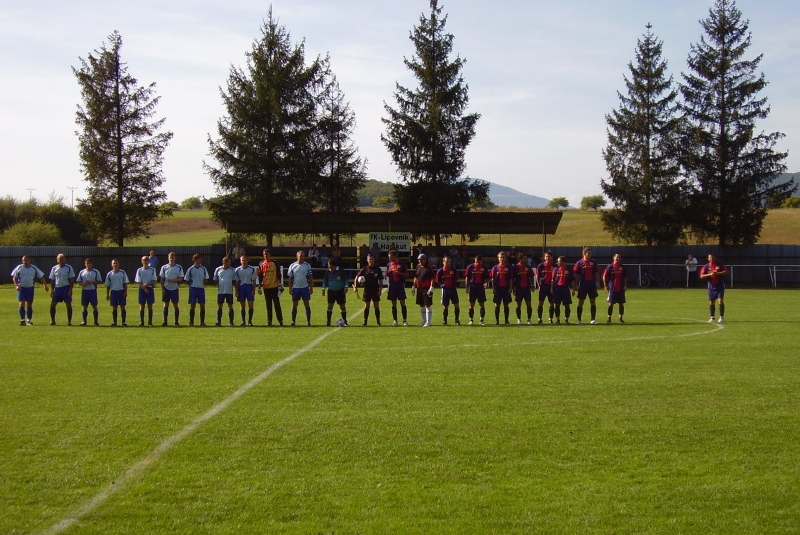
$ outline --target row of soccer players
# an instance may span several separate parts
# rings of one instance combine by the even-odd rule
[[[173,307],[175,325],[179,325],[179,285],[184,282],[189,285],[190,325],[194,325],[196,305],[200,310],[199,325],[205,325],[205,284],[212,279],[217,286],[217,326],[221,325],[224,305],[228,305],[228,324],[234,324],[233,296],[240,302],[241,325],[252,325],[255,292],[264,293],[267,306],[268,325],[272,325],[273,311],[279,324],[284,325],[279,297],[283,289],[278,267],[265,248],[263,262],[252,267],[246,254],[240,258],[241,266],[233,268],[229,257],[223,258],[223,265],[216,268],[212,277],[202,263],[202,255],[194,254],[192,266],[184,272],[172,252],[157,275],[147,256],[141,257],[142,267],[137,270],[134,281],[138,286],[139,325],[152,324],[156,282],[161,285],[163,306],[163,326],[168,324],[170,303]],[[509,265],[505,252],[499,252],[496,266],[487,269],[480,254],[465,270],[464,278],[469,298],[469,323],[474,324],[474,303],[479,305],[479,322],[484,325],[486,289],[492,288],[496,324],[500,324],[500,310],[502,304],[505,323],[509,324],[509,306],[513,295],[516,301],[517,324],[522,323],[522,302],[526,304],[528,325],[532,320],[531,291],[539,288],[538,322],[542,323],[544,301],[549,303],[549,323],[560,323],[560,306],[564,305],[566,323],[570,316],[571,295],[578,295],[577,322],[580,325],[584,299],[588,296],[591,306],[591,322],[595,323],[597,288],[599,268],[591,256],[591,249],[585,247],[583,258],[570,269],[562,256],[554,266],[551,253],[547,252],[543,262],[533,269],[522,254],[515,265]],[[48,277],[53,286],[50,314],[54,326],[57,302],[65,302],[68,324],[72,322],[72,288],[76,284],[82,287],[83,326],[87,324],[89,306],[93,308],[94,324],[98,324],[97,287],[104,283],[112,309],[113,325],[117,325],[119,308],[122,326],[127,324],[126,311],[129,278],[116,259],[112,261],[112,269],[104,278],[88,258],[83,269],[77,275],[63,255],[59,255]],[[408,324],[406,303],[406,282],[410,275],[407,264],[400,260],[396,251],[391,251],[385,271],[377,266],[375,257],[369,254],[367,265],[358,272],[353,283],[356,296],[364,301],[364,325],[367,325],[371,307],[380,326],[380,298],[384,291],[384,277],[388,282],[388,298],[392,303],[393,324],[398,325],[398,301],[404,326]],[[430,269],[425,255],[420,253],[414,274],[412,291],[420,308],[423,326],[431,326],[433,293],[434,286],[441,288],[444,325],[448,322],[449,308],[453,304],[455,324],[460,324],[458,287],[459,275],[448,256],[444,257],[442,269]],[[311,319],[310,300],[314,284],[312,270],[303,251],[298,251],[294,262],[287,271],[292,302],[291,324],[295,325],[299,301],[303,301],[308,326]],[[347,325],[346,294],[349,284],[347,274],[331,260],[322,282],[323,297],[327,294],[327,324],[331,325],[334,305],[339,304],[342,316],[340,324]],[[21,325],[30,324],[32,318],[33,282],[40,279],[48,291],[47,278],[26,258],[12,273],[19,295]],[[619,303],[620,322],[624,313],[626,271],[616,254],[613,262],[603,273],[604,284],[609,294],[609,322],[614,303]]]

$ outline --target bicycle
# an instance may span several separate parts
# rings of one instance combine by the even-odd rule
[[[656,283],[660,288],[669,288],[672,282],[670,278],[658,271],[644,270],[642,275],[637,282],[641,288],[647,288]]]

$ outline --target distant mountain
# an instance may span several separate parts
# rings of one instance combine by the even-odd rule
[[[489,182],[490,186],[489,191],[489,195],[492,202],[498,206],[512,206],[520,208],[546,208],[550,200],[545,198],[540,197],[520,192],[514,189],[504,186]]]

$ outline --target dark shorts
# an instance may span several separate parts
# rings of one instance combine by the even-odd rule
[[[217,303],[220,307],[221,306],[225,303],[232,305],[233,303],[233,294],[218,294],[217,297]]]
[[[570,305],[572,303],[570,287],[566,286],[555,286],[553,290],[553,298],[554,304],[558,306],[562,304],[566,305]]]
[[[206,301],[205,288],[199,288],[189,287],[189,297],[188,301],[190,305],[198,304],[205,305]]]
[[[345,305],[346,301],[345,293],[343,288],[342,290],[327,290],[327,300],[328,304],[334,304]]]
[[[366,302],[371,301],[376,303],[380,301],[380,287],[370,288],[364,287],[363,289],[362,300]]]
[[[98,304],[98,300],[97,289],[93,290],[82,290],[81,295],[81,306],[86,307],[92,305],[96,307]]]
[[[551,292],[551,285],[543,285],[545,286],[540,286],[538,294],[538,299],[541,304],[546,300],[551,304],[554,302],[552,293]]]
[[[450,289],[443,289],[442,291],[441,304],[446,307],[452,302],[455,306],[459,304],[459,299],[458,292],[456,288]]]
[[[152,305],[155,301],[155,289],[149,286],[147,294],[142,288],[139,288],[138,293],[138,301],[139,305],[144,305],[148,304]]]
[[[62,286],[64,287],[55,288],[52,295],[51,301],[54,303],[62,302],[67,303],[72,303],[72,297],[69,292],[70,292],[70,286]]]
[[[724,298],[725,288],[725,284],[718,284],[714,285],[709,283],[708,288],[708,300],[711,301]]]
[[[510,291],[508,287],[495,287],[493,295],[493,302],[496,304],[504,303],[507,304],[511,302],[511,296]]]
[[[432,306],[433,298],[433,294],[428,295],[428,288],[418,288],[416,295],[416,304],[422,307],[428,307]]]
[[[18,302],[22,302],[33,303],[34,297],[34,286],[30,287],[21,287],[17,293],[18,297]]]
[[[294,288],[292,292],[292,301],[295,302],[301,300],[306,301],[310,301],[311,295],[308,287],[304,288]],[[240,295],[240,302],[241,300],[241,293]]]
[[[515,289],[515,298],[516,302],[529,301],[531,300],[531,287],[520,287]]]
[[[598,294],[596,283],[593,281],[588,282],[581,282],[578,289],[577,296],[579,300],[585,299],[587,296],[591,299],[597,298]]]
[[[179,303],[179,290],[177,289],[173,290],[165,289],[162,296],[162,302],[167,303],[171,302],[176,305]]]
[[[625,292],[621,291],[617,292],[618,291],[612,291],[608,293],[607,300],[608,304],[624,304],[626,301]]]
[[[469,300],[471,304],[477,301],[480,303],[484,303],[486,300],[486,295],[485,288],[481,285],[468,285]]]
[[[125,290],[112,290],[110,293],[110,299],[109,299],[111,306],[126,306],[126,300]]]
[[[406,296],[405,283],[401,281],[399,282],[390,282],[388,289],[388,300],[404,300],[408,297]]]

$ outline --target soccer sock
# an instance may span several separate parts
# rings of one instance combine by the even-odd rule
[[[537,316],[540,321],[542,318],[543,310],[543,306],[538,306],[537,309]]]
[[[609,305],[607,309],[607,314],[609,318],[612,316],[613,312],[613,305]]]
[[[240,314],[242,323],[245,323],[246,319],[246,312],[244,308],[241,308],[240,310]]]
[[[250,308],[248,310],[248,323],[252,323],[253,316],[254,312],[254,309]]]
[[[448,310],[446,307],[443,311],[443,322],[446,323],[447,323],[448,317]]]
[[[426,323],[430,325],[432,322],[432,309],[431,307],[427,307],[426,310]]]
[[[725,304],[720,304],[719,307],[719,316],[720,318],[724,317]]]
[[[282,324],[283,322],[282,314],[282,310],[279,302],[275,302],[275,311],[276,317],[279,323]]]
[[[56,312],[54,308],[53,308],[50,309],[50,314],[51,320],[52,322],[56,322],[55,321]]]
[[[118,313],[116,310],[113,310],[112,313],[112,320],[113,324],[115,324],[117,323],[117,319]]]
[[[85,324],[87,322],[88,316],[88,310],[83,310],[82,313],[82,320]]]
[[[140,319],[140,323],[144,323],[144,318],[145,314],[144,310],[140,310],[140,315],[139,313]]]
[[[392,308],[391,308],[393,320],[396,322],[397,320],[397,308],[396,306],[392,306]]]
[[[204,324],[205,322],[205,309],[202,309],[201,307],[200,314],[200,320],[201,324]]]
[[[174,312],[175,323],[176,325],[179,323],[179,319],[180,313],[179,308],[175,307]]]
[[[306,308],[305,311],[306,319],[307,323],[310,323],[311,321],[311,310],[310,308]]]
[[[460,309],[459,307],[455,307],[454,312],[455,318],[455,320],[457,323],[461,320],[459,319],[460,313]]]
[[[341,316],[342,320],[344,320],[346,324],[347,322],[347,316],[346,309],[342,309],[341,312]]]
[[[422,322],[423,324],[426,323],[427,315],[424,307],[421,307],[420,310]]]
[[[560,320],[560,306],[556,306],[554,310],[555,318]]]
[[[72,307],[68,307],[67,310],[67,317],[68,323],[71,323],[72,319],[73,312]]]
[[[233,308],[230,308],[228,312],[229,322],[232,325],[234,321],[235,314]]]
[[[24,306],[20,306],[18,310],[19,310],[19,314],[20,318],[21,321],[25,321],[26,317],[25,314],[26,310]]]
[[[469,308],[468,311],[468,316],[470,320],[473,320],[474,316],[474,310],[473,308]]]
[[[33,312],[32,306],[31,308],[30,305],[27,309],[27,318],[29,321],[32,320]]]
[[[297,310],[296,308],[293,308],[291,314],[291,320],[293,324],[296,322]],[[244,321],[244,313],[242,313],[243,319]]]
[[[621,304],[619,306],[619,316],[621,319],[624,314],[624,306],[625,305]]]
[[[190,308],[189,317],[190,324],[193,324],[195,319],[195,310]]]
[[[554,307],[552,304],[549,308],[549,319],[553,320],[552,319],[554,314]],[[529,306],[528,313],[529,319],[531,315],[531,309]]]
[[[578,306],[577,309],[577,320],[580,321],[582,320],[582,316],[583,308],[582,306]]]
[[[152,325],[153,314],[153,310],[152,309],[148,309],[148,324],[151,325]]]
[[[596,305],[591,305],[590,308],[591,320],[595,320],[596,318],[596,313],[597,309]]]
[[[509,318],[510,310],[508,304],[504,305],[504,315],[505,323],[507,323],[509,322]]]
[[[500,314],[500,310],[499,306],[496,306],[494,311],[495,313],[495,319],[498,324],[499,322]]]
[[[122,309],[121,311],[121,315],[122,323],[125,324],[126,324],[126,309]]]
[[[571,310],[571,308],[567,305],[565,305],[565,311],[564,316],[566,320],[568,320],[570,316]]]
[[[164,307],[163,312],[163,322],[166,324],[168,320],[168,308],[166,307]]]
[[[331,324],[332,314],[332,310],[333,309],[329,308],[326,313],[327,319],[327,324],[329,325]]]
[[[712,317],[712,319],[715,315],[715,305],[713,304],[712,303],[709,307],[710,313],[710,317]]]
[[[375,317],[377,323],[380,323],[380,309],[376,307],[374,311]]]
[[[96,309],[93,310],[93,315],[94,323],[97,324],[99,319],[99,311]]]
[[[221,323],[222,315],[222,308],[218,308],[217,313],[217,323]]]
[[[480,308],[479,312],[480,320],[483,321],[485,317],[485,308]]]
[[[515,311],[517,319],[520,320],[521,320],[521,307],[519,306],[517,306]]]
[[[407,308],[405,305],[401,305],[401,311],[402,317],[404,322],[407,321]]]
[[[364,321],[365,325],[367,323],[370,311],[370,309],[365,307],[363,317],[364,315]]]

